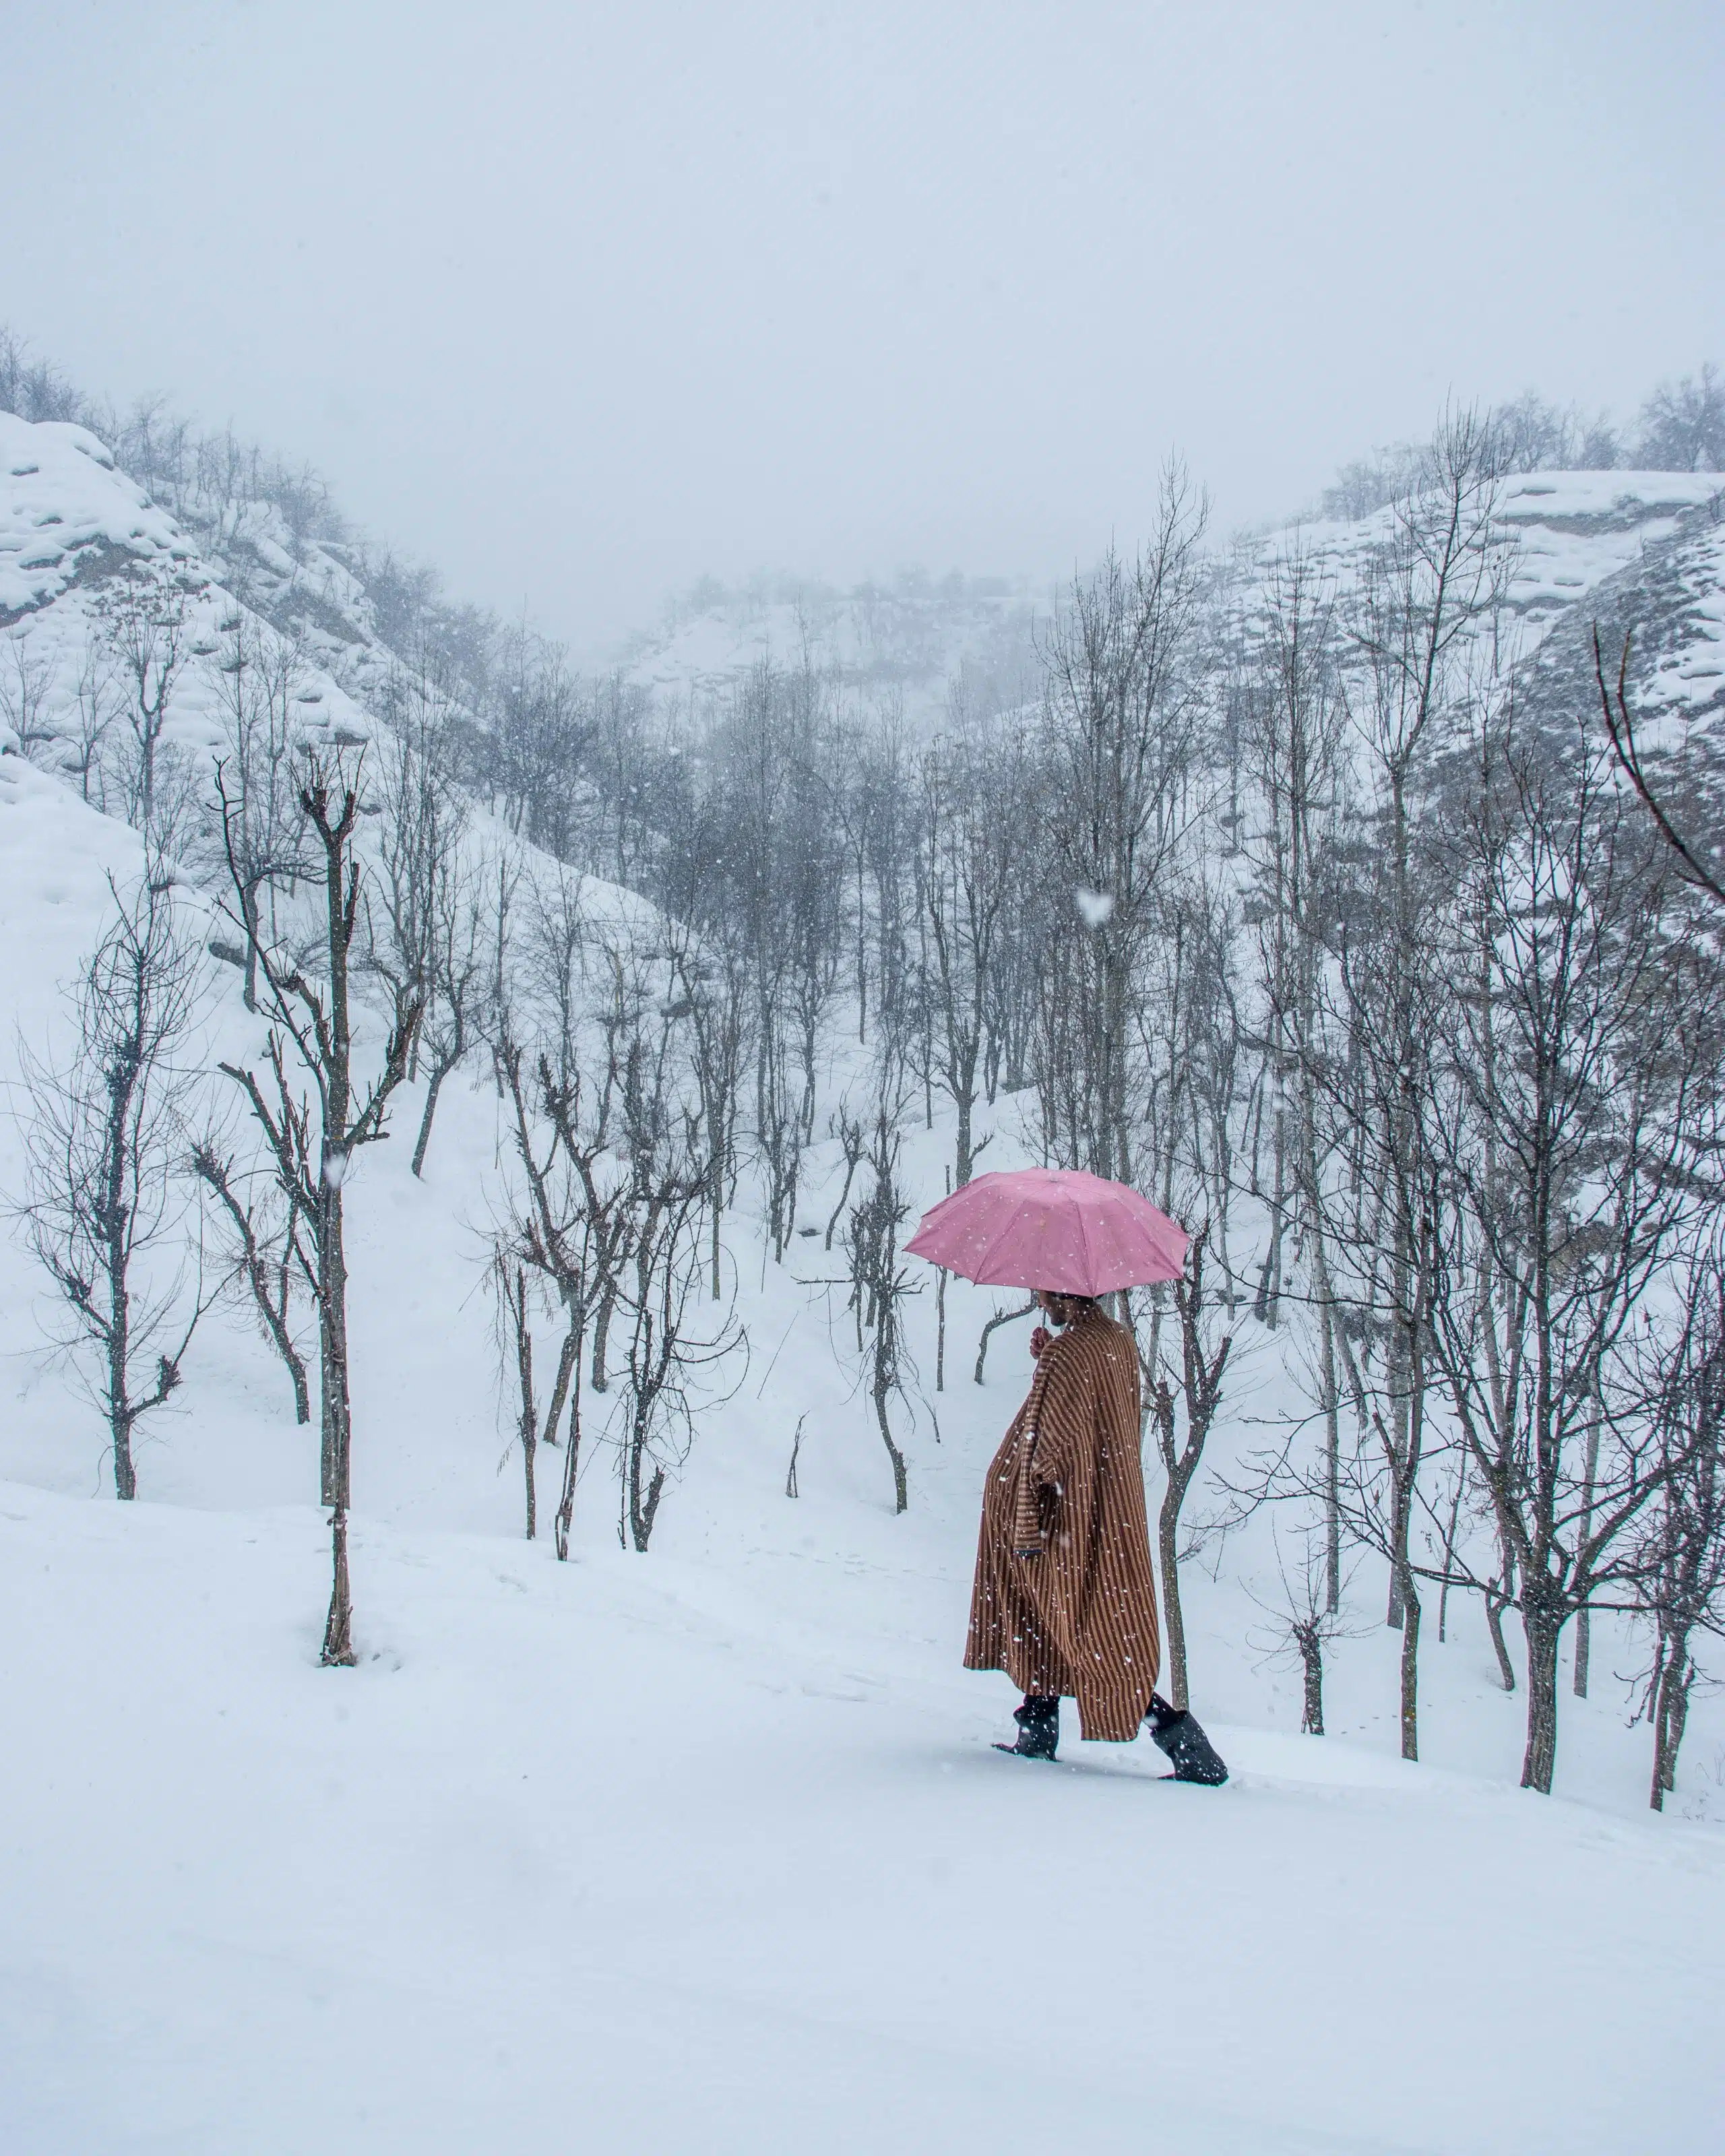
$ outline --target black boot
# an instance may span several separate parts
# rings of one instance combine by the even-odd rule
[[[1145,1721],[1155,1743],[1173,1764],[1175,1779],[1217,1787],[1228,1781],[1228,1769],[1190,1711],[1177,1710],[1153,1693]]]
[[[1060,1726],[1060,1701],[1057,1696],[1028,1695],[1014,1716],[1020,1732],[1014,1744],[997,1743],[994,1748],[1014,1756],[1050,1762],[1055,1761]]]

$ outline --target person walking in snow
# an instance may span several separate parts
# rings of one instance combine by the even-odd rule
[[[1056,1757],[1061,1697],[1076,1697],[1083,1738],[1128,1743],[1147,1720],[1180,1779],[1219,1782],[1226,1773],[1195,1723],[1154,1694],[1162,1646],[1141,1463],[1139,1363],[1136,1339],[1091,1297],[1038,1291],[1035,1300],[1056,1330],[1037,1327],[1029,1342],[1037,1363],[1032,1385],[989,1468],[985,1488],[965,1666],[1006,1672],[1024,1693],[1016,1743],[997,1748],[1020,1757],[1051,1762]]]

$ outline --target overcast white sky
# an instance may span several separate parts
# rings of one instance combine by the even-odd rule
[[[90,386],[125,398],[146,388],[322,467],[351,515],[443,569],[453,591],[528,614],[588,651],[654,616],[671,587],[765,565],[845,580],[906,565],[1048,574],[1142,531],[1163,455],[1181,449],[1227,526],[1296,509],[1343,459],[1427,426],[1444,398],[1546,393],[1628,413],[1654,380],[1725,357],[1725,9],[1716,3],[1260,5],[1151,0],[232,0],[4,3],[0,69],[0,315]]]

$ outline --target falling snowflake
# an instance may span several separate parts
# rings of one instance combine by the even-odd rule
[[[1075,891],[1075,899],[1080,914],[1086,927],[1095,929],[1105,925],[1111,916],[1115,902],[1112,895],[1096,892],[1081,887]]]

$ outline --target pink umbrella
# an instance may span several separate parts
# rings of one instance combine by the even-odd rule
[[[1185,1230],[1129,1188],[1082,1172],[1032,1169],[982,1174],[929,1210],[906,1250],[978,1283],[1096,1296],[1123,1287],[1173,1279],[1182,1273],[1189,1239]]]

